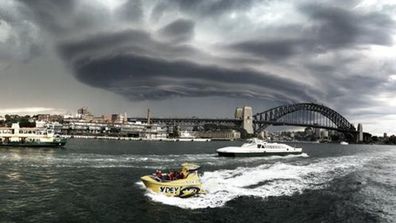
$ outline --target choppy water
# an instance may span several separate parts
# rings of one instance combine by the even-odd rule
[[[38,149],[0,148],[0,222],[396,222],[396,147],[367,145],[301,144],[306,154],[285,157],[239,158],[231,158],[217,157],[215,150],[220,147],[232,144],[241,144],[237,142],[140,142],[91,140],[82,140],[72,139],[67,145],[66,149]],[[165,197],[148,192],[139,181],[140,176],[148,174],[159,168],[177,168],[181,163],[186,161],[199,163],[202,167],[203,173],[202,179],[207,194],[197,197],[186,199]]]

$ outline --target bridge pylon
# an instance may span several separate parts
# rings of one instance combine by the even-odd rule
[[[242,123],[241,128],[243,128],[248,134],[252,134],[254,133],[253,116],[252,107],[248,106],[244,106],[243,108],[239,107],[236,108],[235,113],[235,118],[238,119],[242,120]]]

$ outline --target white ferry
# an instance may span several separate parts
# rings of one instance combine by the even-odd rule
[[[55,134],[54,130],[45,128],[20,128],[19,123],[13,123],[11,128],[5,127],[0,127],[0,146],[4,146],[27,147],[63,147],[66,143],[66,139],[59,136],[59,135]]]
[[[233,157],[238,156],[271,156],[275,155],[282,156],[293,154],[302,154],[302,148],[297,148],[284,144],[272,143],[268,143],[258,139],[254,138],[255,139],[250,139],[240,147],[232,146],[234,147],[225,147],[217,149],[217,153],[221,156],[229,156]]]

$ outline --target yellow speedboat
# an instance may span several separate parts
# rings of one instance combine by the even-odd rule
[[[145,186],[152,191],[158,193],[163,194],[167,196],[179,197],[184,198],[193,196],[203,192],[202,185],[201,181],[198,174],[198,169],[201,167],[192,163],[183,163],[180,171],[176,175],[178,176],[174,177],[171,175],[174,173],[164,174],[156,172],[156,174],[143,176],[141,179]]]

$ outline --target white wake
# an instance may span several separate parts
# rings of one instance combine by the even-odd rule
[[[307,189],[318,189],[326,186],[334,178],[343,176],[354,171],[358,168],[362,167],[364,163],[368,161],[368,158],[353,156],[345,156],[343,157],[338,157],[318,159],[312,163],[307,165],[295,165],[278,162],[274,164],[265,164],[255,167],[242,167],[232,170],[219,170],[211,172],[205,172],[201,179],[207,193],[196,197],[186,199],[171,197],[155,194],[150,192],[146,192],[147,196],[154,201],[169,205],[177,206],[182,208],[195,209],[208,207],[213,208],[223,206],[227,202],[241,196],[252,196],[260,198],[265,198],[271,196],[289,196],[295,193],[300,193]]]

